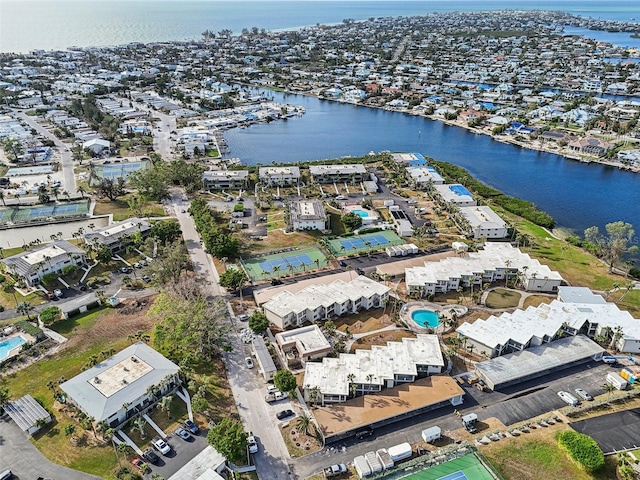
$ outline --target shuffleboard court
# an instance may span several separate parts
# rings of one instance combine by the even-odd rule
[[[428,468],[422,471],[411,474],[402,478],[405,480],[495,480],[496,477],[483,465],[475,454],[469,454],[439,465]]]
[[[252,281],[262,280],[274,278],[290,274],[304,272],[316,268],[325,267],[328,263],[326,258],[322,252],[316,248],[310,248],[308,249],[277,253],[261,257],[244,260],[242,262],[245,269]]]

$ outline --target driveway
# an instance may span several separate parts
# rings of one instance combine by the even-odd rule
[[[50,461],[41,453],[36,448],[29,440],[28,435],[21,431],[17,425],[5,414],[0,420],[0,471],[10,469],[17,478],[24,480],[33,480],[39,477],[70,480],[88,480],[101,478],[61,466]]]
[[[167,442],[172,448],[172,451],[166,456],[156,452],[160,458],[159,465],[150,465],[152,473],[157,473],[167,480],[203,450],[208,446],[206,438],[208,431],[201,429],[198,435],[193,435],[192,441],[186,441],[172,434],[168,435]]]
[[[605,454],[613,453],[619,451],[634,448],[640,448],[640,409],[633,409],[623,412],[614,413],[569,424],[575,430],[590,436],[596,441]]]

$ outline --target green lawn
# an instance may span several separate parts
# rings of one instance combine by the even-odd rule
[[[521,297],[521,293],[514,291],[500,288],[493,290],[487,294],[486,302],[485,303],[487,307],[492,308],[508,308],[517,307]]]

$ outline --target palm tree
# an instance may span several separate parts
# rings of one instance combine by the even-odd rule
[[[140,438],[143,440],[147,439],[146,438],[146,433],[145,428],[147,424],[147,423],[141,416],[137,416],[132,425],[131,428],[132,431],[136,431],[140,433]]]
[[[86,190],[81,186],[78,186],[77,189],[77,190],[81,195],[83,200],[85,197]]]
[[[172,397],[171,395],[167,395],[162,398],[159,404],[159,408],[163,411],[167,412],[168,418],[171,419],[171,411]]]
[[[2,202],[4,207],[5,205],[6,207],[5,196],[4,191],[0,190],[0,199]]]
[[[307,434],[308,436],[308,429],[311,422],[311,418],[307,415],[303,413],[298,416],[296,423],[295,429],[299,432],[304,432],[306,436]]]
[[[602,388],[607,391],[609,399],[612,395],[615,388],[613,385],[607,382],[602,386]]]
[[[32,320],[30,314],[32,312],[35,310],[35,307],[28,302],[24,301],[20,303],[17,306],[16,310],[19,315],[26,315],[28,320],[30,321]]]
[[[280,265],[273,265],[272,269],[275,274],[276,272],[276,274],[279,279],[279,273],[281,269]]]
[[[313,263],[315,264],[317,269],[321,268],[320,267],[320,259],[316,258]]]
[[[613,332],[610,345],[609,344],[609,349],[612,349],[619,350],[616,345],[617,341],[622,338],[624,334],[623,330],[621,326],[616,326]]]

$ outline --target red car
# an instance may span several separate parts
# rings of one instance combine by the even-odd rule
[[[141,459],[137,457],[132,460],[132,462],[133,466],[138,470],[144,474],[145,473],[149,470],[149,468],[148,464]]]

